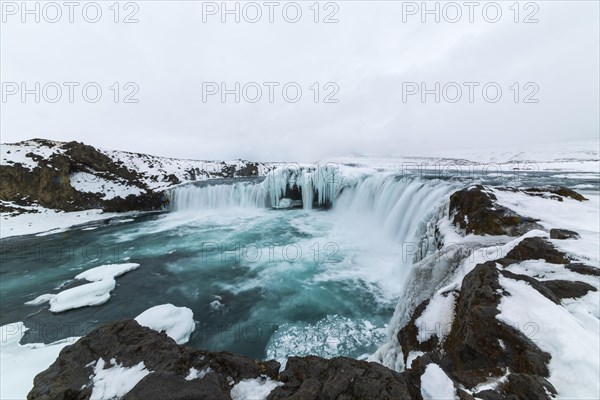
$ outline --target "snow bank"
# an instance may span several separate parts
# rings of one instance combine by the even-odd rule
[[[177,307],[171,304],[163,304],[151,308],[138,315],[135,319],[140,325],[148,327],[159,332],[165,331],[167,335],[176,341],[176,343],[181,344],[188,342],[189,338],[195,327],[192,310],[186,307]]]
[[[0,374],[2,382],[0,386],[0,399],[25,399],[33,386],[33,380],[36,375],[49,367],[56,359],[61,350],[79,339],[75,337],[63,339],[49,344],[30,344],[21,345],[19,342],[27,330],[22,321],[1,326],[0,357]]]
[[[21,235],[38,234],[43,232],[49,234],[64,232],[69,228],[73,226],[90,222],[106,219],[125,214],[105,213],[100,209],[72,212],[67,212],[57,211],[38,206],[34,207],[22,207],[36,212],[30,213],[26,213],[14,216],[2,213],[0,227],[0,238],[4,238]],[[6,202],[2,204],[11,205],[12,203]]]
[[[135,269],[139,268],[140,264],[136,263],[125,263],[121,264],[109,264],[95,267],[79,274],[74,279],[84,279],[88,281],[93,282],[102,280],[107,279],[113,279],[117,277]]]
[[[232,400],[266,400],[271,391],[277,387],[283,385],[283,383],[275,381],[265,377],[243,380],[233,386],[230,393]]]
[[[500,283],[511,294],[502,298],[499,307],[498,319],[518,329],[532,340],[543,350],[551,354],[551,358],[549,366],[550,372],[549,380],[557,390],[559,398],[586,399],[600,399],[600,384],[598,380],[600,373],[600,365],[599,360],[600,348],[598,340],[600,330],[597,318],[595,322],[595,329],[591,331],[581,324],[576,317],[563,307],[555,304],[525,282],[512,280],[501,276]],[[596,300],[598,302],[598,292],[594,292]]]
[[[436,364],[432,363],[427,365],[425,371],[421,377],[421,394],[424,400],[443,400],[458,399],[455,388],[453,383],[443,370]]]
[[[135,385],[151,372],[147,370],[143,361],[130,368],[124,367],[116,362],[115,358],[110,360],[110,367],[105,369],[105,362],[101,357],[96,363],[94,367],[94,373],[92,377],[93,383],[92,393],[90,399],[93,400],[108,400],[119,399],[129,392]]]

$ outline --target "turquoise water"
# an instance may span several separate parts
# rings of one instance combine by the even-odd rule
[[[378,241],[364,241],[360,233],[337,229],[336,214],[321,211],[250,209],[213,212],[167,213],[128,218],[122,223],[96,223],[49,236],[31,236],[3,240],[2,297],[1,325],[22,320],[30,329],[23,340],[30,342],[50,342],[63,337],[83,334],[101,323],[134,317],[154,305],[170,303],[191,308],[198,324],[189,344],[202,348],[233,351],[259,358],[266,357],[269,341],[274,333],[299,327],[318,326],[329,334],[321,344],[331,352],[331,343],[338,343],[341,353],[356,356],[368,352],[384,339],[383,328],[393,312],[400,285],[393,282],[401,249],[395,244],[382,238]],[[108,302],[100,306],[80,308],[57,314],[49,313],[47,304],[31,306],[23,304],[44,293],[54,292],[83,270],[103,264],[136,261],[142,267],[117,278],[117,286]],[[373,333],[371,342],[358,342],[366,325]],[[297,336],[299,348],[305,348],[307,339]],[[353,333],[347,329],[355,324],[358,331]]]

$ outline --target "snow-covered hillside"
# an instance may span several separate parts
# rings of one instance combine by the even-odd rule
[[[77,142],[60,142],[42,139],[33,139],[17,143],[0,145],[0,169],[3,184],[0,188],[0,209],[2,221],[2,237],[46,231],[50,229],[62,229],[77,223],[111,217],[101,212],[124,212],[158,210],[170,203],[163,191],[170,187],[191,182],[217,178],[253,177],[265,175],[275,164],[257,163],[243,160],[221,161],[185,160],[112,150],[100,149]]]

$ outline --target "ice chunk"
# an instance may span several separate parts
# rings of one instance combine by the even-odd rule
[[[83,279],[87,280],[91,282],[98,281],[108,278],[113,279],[130,271],[139,268],[140,264],[136,263],[125,263],[121,264],[109,264],[96,267],[83,272],[76,276],[75,279]]]
[[[163,304],[151,308],[138,315],[135,319],[140,325],[148,327],[159,332],[165,331],[168,336],[175,340],[179,345],[187,342],[191,334],[195,328],[195,324],[193,318],[193,313],[188,307],[177,307],[171,304]]]
[[[54,294],[42,294],[34,299],[25,303],[27,305],[39,305],[48,302],[56,297],[56,295]]]
[[[50,304],[50,311],[56,313],[86,306],[93,306],[102,304],[106,302],[110,299],[110,292],[115,288],[116,284],[115,279],[107,279],[90,283],[62,291],[49,300]]]

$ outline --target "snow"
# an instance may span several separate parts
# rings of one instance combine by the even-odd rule
[[[60,146],[64,143],[52,141],[47,141],[52,144],[52,147],[45,146],[44,144],[31,140],[18,143],[10,144],[2,144],[0,147],[0,165],[4,165],[11,166],[18,163],[22,164],[26,168],[30,170],[38,166],[38,163],[30,157],[26,156],[26,154],[31,153],[44,159],[48,159],[51,155],[65,152]]]
[[[187,343],[191,334],[195,328],[195,323],[193,319],[193,311],[186,307],[177,307],[171,304],[163,304],[151,308],[138,315],[135,319],[140,325],[148,327],[159,332],[165,331],[167,335],[173,339],[179,344]]]
[[[210,367],[206,367],[201,370],[196,370],[198,369],[191,367],[193,368],[190,368],[189,372],[185,379],[187,380],[200,379],[204,378],[207,374],[212,373],[213,371]]]
[[[421,394],[424,400],[441,400],[458,399],[455,388],[453,383],[443,370],[435,363],[427,364],[425,371],[421,377]]]
[[[515,176],[515,168],[519,168],[520,172],[549,171],[581,173],[580,178],[591,179],[598,179],[600,168],[600,145],[598,138],[586,140],[572,140],[563,142],[545,143],[538,144],[534,147],[512,147],[503,148],[499,147],[467,150],[461,148],[456,150],[447,149],[431,152],[424,151],[420,154],[376,156],[350,156],[330,158],[321,162],[341,165],[350,165],[366,173],[376,170],[401,171],[407,174],[419,175],[423,173],[438,173],[442,172],[446,175],[457,175],[468,177],[476,170],[476,175],[484,176],[486,170],[497,171],[503,176],[511,178]]]
[[[266,377],[261,377],[259,378],[242,380],[233,386],[230,393],[232,400],[266,400],[272,390],[279,386],[283,386],[283,383],[275,381]]]
[[[147,370],[143,362],[129,368],[125,367],[117,363],[115,358],[111,359],[109,363],[109,367],[105,369],[106,363],[101,357],[96,363],[94,367],[94,372],[91,378],[93,382],[92,394],[90,400],[108,400],[119,399],[128,393],[139,381],[152,372]]]
[[[38,206],[36,207],[28,207],[37,211],[36,213],[26,213],[14,216],[2,214],[0,226],[0,238],[5,238],[14,236],[34,234],[44,232],[49,234],[63,232],[68,228],[77,225],[110,218],[124,214],[106,213],[99,209],[93,209],[84,211],[70,212],[65,212],[48,209],[43,207]]]
[[[598,238],[600,233],[600,227],[598,223],[600,219],[600,196],[596,194],[585,193],[586,201],[578,201],[567,197],[561,202],[551,199],[527,195],[523,193],[494,190],[498,203],[507,207],[523,216],[539,219],[538,223],[548,230],[553,228],[573,230],[580,234],[580,238],[576,240],[551,240],[552,244],[561,250],[597,267],[600,266],[600,255]]]
[[[104,194],[103,199],[108,200],[118,197],[125,198],[130,195],[139,195],[145,191],[141,188],[129,185],[123,182],[109,180],[97,175],[84,172],[77,172],[70,175],[70,183],[72,187],[78,191],[83,192]]]
[[[246,165],[247,161],[242,160],[222,161],[214,161],[181,159],[134,153],[114,150],[98,149],[104,153],[114,161],[141,175],[145,184],[153,190],[164,189],[174,185],[166,179],[172,174],[182,182],[187,182],[192,181],[189,171],[194,169],[196,180],[204,180],[219,176],[222,170],[226,167],[236,166],[239,167]],[[261,176],[266,174],[277,163],[260,163],[258,166],[258,172]]]
[[[91,282],[98,281],[106,279],[113,279],[117,277],[135,269],[139,268],[140,264],[136,263],[125,263],[121,264],[109,264],[96,267],[88,270],[77,275],[74,279],[84,279]]]
[[[49,344],[37,343],[32,343],[21,345],[19,342],[27,330],[22,322],[15,322],[1,327],[0,356],[0,374],[2,382],[0,386],[0,399],[25,399],[33,386],[33,380],[36,375],[49,367],[56,359],[61,350],[79,339],[75,337],[63,339]]]
[[[454,317],[454,310],[455,296],[451,293],[446,295],[436,294],[432,297],[423,313],[415,321],[415,325],[419,331],[418,338],[419,342],[422,343],[430,339],[433,335],[437,335],[442,343],[450,330]]]
[[[600,386],[598,378],[600,374],[600,348],[598,340],[600,332],[598,319],[586,318],[583,324],[579,319],[577,314],[573,314],[567,309],[555,304],[526,283],[500,276],[500,284],[511,294],[502,298],[499,307],[500,312],[496,318],[517,328],[525,335],[531,335],[531,330],[527,328],[533,324],[539,327],[533,339],[538,347],[552,355],[549,365],[550,375],[549,380],[557,390],[559,398],[594,399],[600,398]],[[595,302],[598,303],[598,292],[594,292]]]
[[[55,298],[57,296],[54,294],[42,294],[34,299],[25,303],[27,305],[38,305],[46,303]]]

